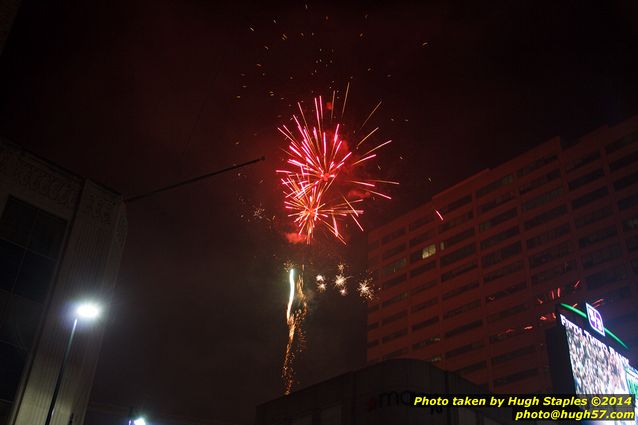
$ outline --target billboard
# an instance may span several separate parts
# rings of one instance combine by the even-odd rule
[[[595,336],[593,332],[580,326],[569,319],[563,314],[559,314],[560,322],[564,330],[573,384],[574,394],[585,394],[609,395],[618,394],[638,394],[638,371],[630,365],[628,359],[609,342]],[[601,316],[588,310],[588,316],[591,330],[601,335],[604,334]],[[635,421],[623,422],[619,421],[618,424],[629,425],[636,425]],[[594,324],[591,324],[593,315],[595,317]],[[603,423],[612,424],[611,420]],[[635,416],[638,416],[638,408]]]

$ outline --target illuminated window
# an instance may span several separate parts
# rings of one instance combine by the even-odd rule
[[[436,254],[436,244],[431,244],[418,251],[412,253],[410,258],[411,262],[413,262],[428,258]]]

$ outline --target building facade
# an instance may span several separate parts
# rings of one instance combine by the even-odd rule
[[[483,394],[481,389],[455,374],[446,372],[425,361],[406,359],[394,359],[375,364],[354,372],[345,374],[260,405],[256,409],[256,425],[447,425],[483,425],[514,424],[511,411],[507,408],[455,407],[445,407],[441,406],[420,408],[413,407],[415,394],[438,394],[461,395]]]
[[[0,425],[31,425],[44,423],[49,407],[73,321],[72,304],[85,299],[98,300],[106,309],[115,283],[126,235],[127,224],[124,206],[120,194],[67,171],[19,148],[10,142],[0,139]],[[52,424],[82,423],[89,397],[103,334],[104,321],[89,325],[79,324],[54,412]]]
[[[429,360],[445,370],[456,372],[487,390],[498,392],[548,392],[551,388],[544,331],[555,323],[555,303],[562,302],[583,308],[586,302],[598,308],[604,315],[606,324],[634,350],[628,355],[636,364],[638,340],[638,116],[613,127],[604,127],[571,143],[555,138],[493,169],[485,170],[433,197],[431,201],[371,232],[368,239],[368,261],[380,291],[378,298],[370,302],[368,310],[367,359],[370,364],[397,356]]]

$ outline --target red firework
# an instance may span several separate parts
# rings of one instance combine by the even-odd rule
[[[276,171],[284,176],[281,180],[285,197],[284,204],[298,229],[298,233],[310,244],[317,227],[322,225],[341,241],[346,243],[339,229],[339,223],[347,217],[351,218],[362,231],[363,229],[358,218],[364,212],[360,206],[364,199],[372,195],[390,199],[388,195],[376,190],[379,183],[398,184],[397,182],[356,178],[357,168],[378,155],[374,152],[392,141],[386,141],[359,155],[359,148],[377,131],[378,127],[366,134],[351,150],[341,135],[339,123],[332,125],[333,117],[333,103],[329,101],[330,119],[327,127],[324,122],[322,97],[314,98],[314,107],[313,114],[316,121],[314,125],[308,125],[302,106],[298,103],[301,121],[296,116],[292,116],[297,128],[295,133],[285,125],[279,128],[289,143],[286,151],[289,156],[287,163],[291,168]],[[365,121],[364,125],[380,104],[379,103]]]

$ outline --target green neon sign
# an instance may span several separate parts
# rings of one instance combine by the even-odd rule
[[[569,310],[587,319],[588,317],[586,313],[572,306],[567,304],[561,303],[560,305],[568,310]],[[627,345],[621,340],[612,332],[609,329],[605,327],[605,333],[611,337],[621,345],[625,348],[628,349]]]

